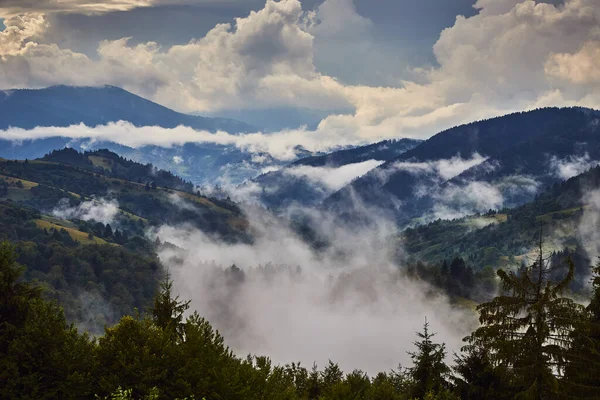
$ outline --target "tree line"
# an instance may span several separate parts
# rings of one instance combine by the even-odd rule
[[[367,400],[428,399],[559,399],[600,398],[600,265],[593,267],[593,298],[586,308],[565,296],[575,271],[573,263],[566,259],[566,274],[556,281],[549,259],[544,257],[541,247],[536,261],[513,272],[499,270],[498,276],[502,283],[502,291],[497,297],[478,306],[481,326],[467,337],[462,352],[455,354],[453,365],[446,364],[447,352],[444,343],[437,343],[427,321],[417,336],[411,353],[412,365],[370,377],[359,369],[345,374],[333,361],[322,369],[305,367],[294,363],[283,366],[273,365],[269,358],[252,356],[240,359],[227,347],[222,336],[197,313],[184,316],[190,304],[173,295],[171,279],[166,275],[148,313],[134,312],[96,338],[80,333],[67,319],[56,302],[45,300],[39,287],[22,280],[23,268],[17,264],[14,249],[7,241],[0,245],[0,398],[42,399],[115,398],[160,399],[362,399]]]

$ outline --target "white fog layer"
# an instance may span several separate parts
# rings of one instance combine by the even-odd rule
[[[253,245],[241,244],[228,245],[212,239],[193,228],[164,226],[154,233],[162,240],[179,246],[184,252],[165,245],[159,253],[160,259],[171,272],[178,292],[183,298],[192,300],[191,308],[209,319],[238,354],[268,355],[277,363],[301,362],[309,367],[315,362],[322,366],[331,358],[346,370],[360,368],[370,373],[396,368],[399,364],[408,365],[409,359],[406,351],[412,348],[415,332],[420,330],[427,316],[432,327],[447,344],[450,350],[459,350],[462,339],[476,323],[475,314],[469,310],[452,308],[447,298],[423,283],[407,279],[391,259],[399,250],[393,246],[391,225],[383,219],[376,221],[373,228],[356,232],[335,225],[325,216],[320,216],[322,232],[327,232],[332,248],[323,254],[318,254],[280,222],[259,212],[247,211],[257,238]],[[233,265],[242,270],[221,270]]]

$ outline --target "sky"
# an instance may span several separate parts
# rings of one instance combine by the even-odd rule
[[[296,110],[303,115],[319,115],[320,122],[310,129],[312,135],[333,142],[367,142],[396,137],[425,138],[454,125],[503,114],[547,106],[585,106],[600,109],[600,5],[598,0],[560,0],[542,2],[531,0],[379,0],[108,0],[0,0],[0,15],[6,27],[0,34],[0,89],[39,88],[56,84],[81,85],[115,85],[179,111],[214,116],[273,115],[284,110]]]

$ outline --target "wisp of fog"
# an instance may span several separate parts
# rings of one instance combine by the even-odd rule
[[[275,217],[257,208],[247,208],[246,213],[254,239],[252,243],[227,244],[188,226],[163,226],[152,233],[166,244],[159,250],[159,257],[172,275],[177,291],[183,299],[191,299],[191,310],[197,311],[215,326],[237,354],[267,355],[280,364],[299,362],[310,368],[315,363],[322,367],[331,359],[347,371],[361,369],[371,374],[410,364],[407,352],[413,350],[413,344],[427,317],[438,341],[447,343],[450,356],[461,347],[461,339],[477,324],[473,311],[453,307],[445,296],[425,284],[406,277],[398,263],[400,250],[394,225],[383,216],[374,216],[368,228],[357,229],[344,226],[322,212],[304,210],[314,228],[324,236],[328,245],[325,250],[316,250],[304,241],[290,228],[286,218]]]

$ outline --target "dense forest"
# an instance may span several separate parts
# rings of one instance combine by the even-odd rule
[[[460,256],[470,263],[482,267],[488,266],[494,268],[514,264],[531,246],[531,239],[543,225],[546,238],[555,238],[563,244],[563,248],[555,248],[556,252],[569,250],[577,260],[586,257],[576,237],[563,232],[576,232],[588,207],[586,195],[600,189],[600,167],[595,167],[582,174],[551,186],[540,192],[533,201],[512,209],[490,210],[486,213],[453,220],[438,220],[406,229],[401,236],[402,243],[409,256],[409,260],[427,260],[433,262]],[[575,263],[580,268],[585,268],[589,260]]]
[[[520,259],[520,249],[535,246],[541,223],[549,233],[555,224],[577,223],[583,215],[582,190],[599,187],[600,167],[548,189],[531,202],[513,210],[494,210],[465,219],[435,222],[405,231],[398,239],[409,257],[396,259],[407,279],[426,281],[432,292],[444,292],[455,307],[477,311],[481,326],[464,339],[464,346],[458,354],[451,354],[435,334],[436,320],[426,320],[422,330],[415,333],[414,343],[406,343],[412,363],[370,376],[360,370],[342,371],[333,359],[326,365],[274,364],[268,357],[234,354],[205,316],[189,309],[190,304],[174,295],[171,280],[158,259],[157,251],[175,245],[147,239],[147,230],[165,224],[186,223],[226,243],[253,242],[242,209],[230,200],[205,197],[180,178],[149,165],[136,164],[109,152],[78,153],[67,149],[51,153],[42,160],[0,161],[0,318],[0,398],[208,399],[357,399],[372,400],[447,399],[559,399],[600,398],[600,264],[595,267],[579,243],[568,243],[564,248],[548,250],[540,242],[533,264]],[[115,205],[109,222],[66,211],[91,205]],[[234,266],[212,266],[227,279],[229,290],[235,291],[245,284],[245,272]],[[293,229],[318,251],[326,251],[328,244],[301,223]],[[474,229],[472,220],[495,221]],[[572,298],[585,298],[586,308]]]
[[[185,314],[190,304],[173,295],[169,275],[165,277],[147,313],[134,312],[131,316],[126,316],[97,339],[78,332],[74,325],[68,323],[62,309],[53,301],[44,300],[40,286],[22,281],[23,268],[18,265],[14,248],[5,242],[0,247],[0,398],[64,398],[209,399],[454,399],[539,399],[598,398],[600,394],[600,307],[600,267],[593,268],[593,295],[591,303],[585,308],[566,297],[568,285],[575,273],[573,263],[566,258],[566,273],[556,279],[551,278],[551,267],[541,250],[536,262],[515,272],[497,271],[504,287],[500,295],[478,306],[481,326],[465,339],[465,345],[452,364],[447,364],[445,344],[437,341],[428,322],[416,333],[411,365],[369,376],[359,370],[345,373],[331,360],[328,366],[307,368],[294,363],[283,366],[273,365],[269,358],[257,356],[239,357],[231,352],[218,332],[197,313]]]
[[[138,164],[107,151],[79,153],[70,148],[49,153],[43,160],[12,161],[0,159],[0,239],[14,243],[18,262],[28,268],[23,277],[44,287],[44,298],[57,300],[64,309],[67,319],[90,332],[101,333],[106,324],[113,325],[124,315],[133,314],[136,309],[142,311],[149,309],[159,280],[164,272],[155,253],[156,243],[150,242],[146,236],[147,229],[168,224],[187,223],[224,241],[247,241],[244,216],[236,204],[226,199],[208,198],[193,190],[193,186],[168,172],[159,170],[151,165]],[[107,221],[100,221],[98,212],[108,208],[110,212]]]

